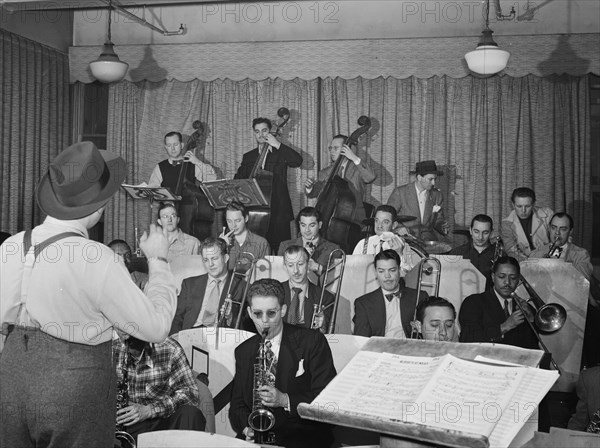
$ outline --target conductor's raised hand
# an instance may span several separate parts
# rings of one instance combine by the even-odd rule
[[[158,257],[167,258],[169,245],[167,233],[167,229],[154,224],[150,224],[150,228],[148,232],[145,231],[140,239],[140,247],[142,251],[147,258]]]

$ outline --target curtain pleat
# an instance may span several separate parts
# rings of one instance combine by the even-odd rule
[[[68,60],[67,55],[56,50],[0,29],[0,137],[0,171],[2,175],[0,201],[0,229],[12,233],[34,226],[44,218],[35,203],[34,189],[52,159],[71,142],[70,94]]]
[[[281,139],[302,154],[305,160],[301,168],[289,170],[289,187],[295,212],[315,201],[306,199],[303,188],[306,177],[316,177],[318,170],[329,164],[328,144],[333,135],[340,133],[348,135],[358,128],[357,120],[362,114],[371,118],[371,130],[359,142],[358,155],[369,162],[377,174],[364,199],[374,204],[386,203],[394,187],[413,180],[411,173],[417,161],[434,159],[444,172],[436,184],[444,194],[447,215],[454,227],[468,226],[473,216],[479,213],[489,214],[497,224],[511,211],[510,194],[515,187],[530,186],[537,192],[538,204],[572,213],[576,224],[574,240],[585,247],[591,247],[591,212],[589,122],[589,89],[587,77],[564,76],[540,77],[531,75],[519,78],[506,76],[489,78],[436,76],[429,78],[375,78],[292,80],[275,79],[234,81],[228,80],[178,82],[174,81],[131,83],[124,81],[110,89],[135,89],[126,102],[120,95],[111,95],[109,127],[109,145],[127,145],[126,159],[130,167],[132,184],[147,180],[154,165],[165,158],[162,135],[173,130],[181,131],[186,139],[193,131],[192,121],[201,120],[206,134],[200,153],[225,178],[233,177],[244,153],[255,146],[251,123],[253,118],[260,116],[276,119],[277,108],[284,106],[291,110],[291,120]],[[106,239],[130,237],[135,226],[145,228],[149,218],[148,210],[132,213],[128,200],[118,203]]]

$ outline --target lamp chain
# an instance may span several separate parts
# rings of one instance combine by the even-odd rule
[[[108,41],[111,41],[111,22],[112,4],[112,0],[109,1],[109,5],[108,26]]]

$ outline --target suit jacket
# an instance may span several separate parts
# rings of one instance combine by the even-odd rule
[[[434,231],[435,230],[443,235],[443,225],[447,222],[444,216],[443,197],[441,192],[438,188],[433,188],[428,191],[423,218],[422,220],[416,191],[414,182],[407,184],[395,188],[389,198],[387,204],[392,206],[397,210],[398,214],[414,216],[418,219],[404,223],[412,234],[424,240],[437,240],[438,238]],[[433,213],[433,206],[440,206],[438,213]]]
[[[524,348],[533,349],[539,348],[537,339],[527,323],[523,322],[522,324],[501,336],[500,326],[506,319],[504,311],[495,293],[494,288],[479,294],[475,294],[465,298],[460,308],[459,316],[459,320],[461,328],[460,342],[491,342],[512,345]]]
[[[306,328],[310,328],[312,321],[314,310],[314,306],[319,304],[321,296],[321,289],[309,281],[308,288],[308,292],[304,300],[304,323],[302,326]],[[325,291],[324,293],[322,306],[326,307],[331,304],[324,312],[325,318],[325,329],[331,320],[333,309],[333,304],[335,296],[328,291]],[[283,320],[287,323],[287,317],[289,313],[289,309],[291,302],[291,290],[289,281],[282,283],[285,291],[285,296],[284,300],[285,304],[288,308],[288,312]]]
[[[374,336],[385,336],[386,315],[385,298],[381,287],[356,299],[354,303],[355,309],[355,313],[353,318],[354,326],[354,335],[369,337]],[[410,323],[413,319],[417,302],[417,290],[406,287],[401,284],[401,290],[400,307],[402,326],[406,337],[410,338],[412,330]],[[422,290],[419,300],[425,299],[429,295]]]
[[[278,445],[305,447],[329,447],[332,441],[330,426],[317,422],[300,419],[296,408],[300,402],[310,403],[336,375],[331,352],[326,338],[318,331],[291,325],[284,323],[281,345],[277,363],[275,388],[289,395],[290,405],[290,412],[286,412],[283,408],[272,408],[276,422],[274,429]],[[257,335],[240,344],[235,350],[236,369],[233,381],[232,397],[229,412],[230,421],[233,429],[239,434],[248,426],[247,419],[252,409],[253,381],[253,367],[255,363],[261,337]]]
[[[365,186],[376,179],[376,175],[369,165],[362,160],[359,165],[354,164],[352,161],[348,160],[343,178],[348,181],[349,186],[355,197],[357,206],[353,218],[354,222],[360,225],[366,217],[363,203],[365,192]],[[319,171],[317,181],[310,193],[307,194],[307,197],[312,198],[317,197],[322,190],[335,164],[333,164]]]
[[[316,247],[311,256],[311,259],[315,261],[324,267],[327,265],[328,260],[329,256],[334,249],[340,249],[338,245],[334,243],[329,241],[322,237],[319,237],[319,241]],[[303,248],[304,244],[301,236],[297,238],[292,240],[283,241],[280,245],[278,251],[278,256],[283,256],[287,248],[293,245],[301,246]]]
[[[533,249],[530,246],[519,219],[514,210],[506,217],[502,220],[499,231],[506,253],[520,261],[527,259]],[[550,221],[554,213],[552,209],[545,207],[534,207],[532,214],[532,219],[531,236],[533,244],[537,248],[549,242],[548,231]]]
[[[282,143],[279,149],[274,149],[267,155],[265,165],[265,170],[273,173],[273,182],[271,200],[271,209],[273,213],[280,217],[287,219],[288,222],[294,219],[293,211],[287,183],[287,171],[288,167],[294,168],[298,167],[302,164],[303,160],[302,156],[291,148]],[[259,156],[259,152],[258,147],[244,154],[242,160],[241,164],[234,177],[236,179],[245,179],[249,177],[256,161]]]
[[[169,335],[171,335],[180,331],[193,328],[199,316],[202,306],[208,282],[208,274],[201,275],[187,278],[183,280],[175,314]],[[231,290],[232,300],[239,303],[243,301],[243,294],[246,283],[237,276]],[[232,278],[232,272],[229,272],[221,292],[218,310],[220,311],[226,297],[227,291]],[[240,306],[232,305],[232,311],[231,328],[235,325]],[[244,306],[242,318],[247,314]]]
[[[584,249],[569,242],[563,254],[561,254],[560,259],[568,263],[572,263],[575,268],[580,272],[589,280],[593,272],[593,267],[590,258],[589,253]],[[529,258],[545,258],[550,248],[551,244],[550,242],[539,247],[530,254]]]
[[[576,390],[579,400],[577,404],[575,413],[573,414],[568,423],[568,429],[580,431],[585,431],[594,413],[600,410],[600,366],[597,366],[581,371],[576,387]]]

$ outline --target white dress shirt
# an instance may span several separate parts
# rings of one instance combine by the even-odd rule
[[[395,296],[390,302],[385,296],[391,293],[382,289],[386,310],[386,314],[385,337],[396,338],[401,339],[406,338],[402,324],[400,305],[400,294],[399,290],[394,292]]]

